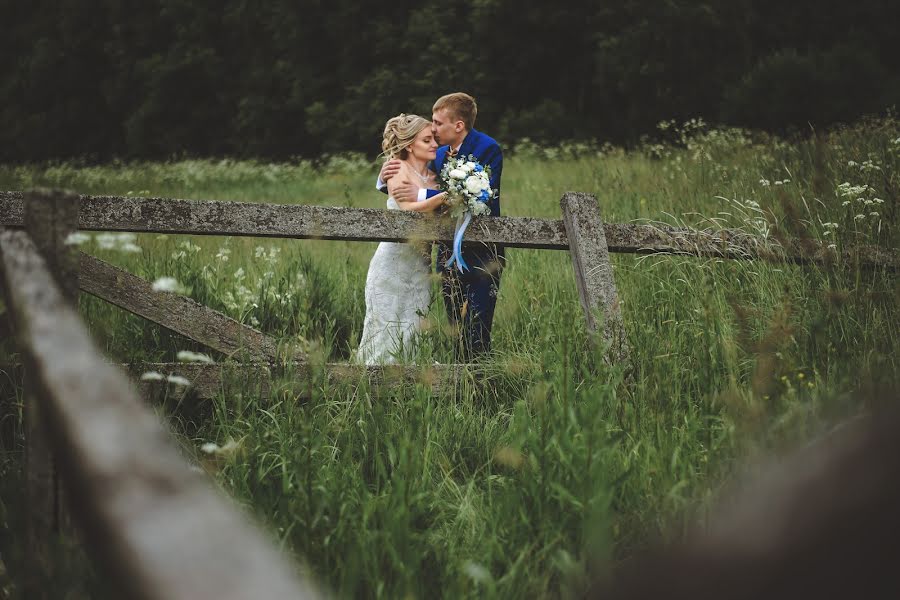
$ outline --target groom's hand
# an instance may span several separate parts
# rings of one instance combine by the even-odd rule
[[[398,159],[391,159],[383,164],[380,174],[380,177],[382,181],[386,182],[399,173],[401,166],[401,161]]]
[[[416,202],[418,198],[419,186],[416,185],[408,181],[403,181],[394,185],[392,195],[397,202]]]

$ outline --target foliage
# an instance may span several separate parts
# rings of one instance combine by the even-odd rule
[[[352,150],[375,155],[385,119],[402,112],[428,114],[437,95],[466,89],[480,101],[479,126],[508,146],[526,137],[551,145],[574,137],[632,144],[662,119],[685,120],[700,113],[710,120],[781,132],[789,128],[823,127],[887,108],[900,100],[900,63],[892,41],[900,4],[886,0],[862,0],[830,6],[826,16],[816,1],[685,0],[524,5],[510,0],[473,0],[455,3],[403,0],[375,6],[347,0],[293,2],[273,0],[262,6],[242,0],[159,0],[137,4],[112,0],[0,2],[0,21],[8,25],[0,49],[7,61],[0,75],[0,161],[21,163],[50,159],[158,159],[217,156],[284,160]]]

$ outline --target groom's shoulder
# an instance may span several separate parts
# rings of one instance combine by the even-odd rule
[[[485,155],[490,155],[489,160],[494,160],[494,157],[500,157],[502,160],[502,149],[497,141],[485,133],[473,130],[473,132],[477,134],[476,141],[476,153],[485,159]]]
[[[483,132],[473,129],[472,132],[476,134],[478,145],[482,146],[491,147],[495,146],[499,148],[500,146],[498,142],[493,138],[487,134]]]

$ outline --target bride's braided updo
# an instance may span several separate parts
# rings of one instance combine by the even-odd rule
[[[402,113],[388,120],[384,129],[382,147],[384,156],[387,160],[394,158],[406,159],[408,155],[408,148],[422,130],[431,125],[430,121],[420,116]]]

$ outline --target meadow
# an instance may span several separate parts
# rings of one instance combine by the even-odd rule
[[[327,384],[319,373],[309,382],[281,375],[273,398],[263,401],[239,381],[208,403],[181,397],[176,387],[156,404],[191,459],[272,532],[283,548],[341,597],[566,597],[656,540],[678,540],[691,528],[702,527],[721,492],[766,457],[804,444],[842,420],[891,400],[899,382],[900,326],[897,274],[844,262],[810,265],[664,255],[612,255],[632,364],[606,366],[586,333],[568,252],[510,249],[500,289],[491,357],[456,390],[433,396],[425,382],[377,395],[362,382]],[[502,202],[504,215],[560,218],[559,199],[565,190],[596,194],[605,221],[662,223],[703,229],[740,228],[771,240],[802,235],[839,248],[859,244],[898,248],[900,124],[891,114],[802,139],[786,140],[744,130],[709,127],[700,120],[660,123],[656,137],[630,150],[590,142],[543,147],[525,142],[506,150]],[[351,360],[363,324],[365,275],[374,243],[89,233],[80,248],[148,279],[174,277],[191,297],[308,352],[313,364]],[[227,160],[175,160],[166,163],[60,164],[0,167],[0,189],[18,190],[40,185],[86,193],[383,208],[386,197],[373,190],[377,164],[357,154],[275,164]],[[79,309],[104,351],[116,362],[173,361],[181,350],[209,352],[198,345],[84,294]],[[4,376],[0,513],[0,585],[11,590],[21,562],[16,514],[21,510],[21,389]],[[416,356],[425,373],[434,362],[451,363],[453,339],[435,283],[435,300]],[[76,561],[57,582],[73,597],[104,593],[101,578]],[[12,343],[3,339],[0,364],[16,361]]]

